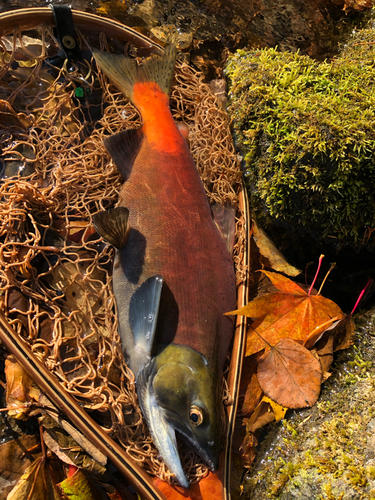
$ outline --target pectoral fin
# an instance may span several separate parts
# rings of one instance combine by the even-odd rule
[[[128,223],[129,212],[127,208],[123,207],[116,207],[116,208],[100,212],[93,216],[93,224],[96,230],[103,239],[116,248],[120,249],[124,247],[126,243],[130,227]]]
[[[134,338],[135,346],[143,351],[146,356],[150,357],[154,342],[163,282],[162,276],[157,275],[149,278],[135,291],[131,299],[129,309],[129,319]]]

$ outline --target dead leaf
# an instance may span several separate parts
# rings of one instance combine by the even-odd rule
[[[39,436],[31,435],[20,435],[18,438],[7,442],[0,445],[0,492],[5,499],[8,493],[12,490],[26,469],[28,467],[33,463],[34,459],[33,455],[28,450],[35,447],[39,442]]]
[[[44,431],[43,434],[43,440],[46,446],[62,461],[67,464],[75,466],[74,462],[70,459],[66,453],[62,450],[56,440],[46,431]]]
[[[320,295],[310,295],[296,283],[279,274],[267,271],[262,271],[279,291],[265,295],[255,299],[242,308],[229,314],[240,314],[253,318],[257,318],[252,325],[247,337],[246,355],[248,356],[261,350],[267,346],[266,341],[273,345],[282,339],[289,338],[303,342],[315,328],[335,317],[343,318],[344,314],[334,302]]]
[[[340,321],[338,321],[338,317],[335,317],[318,326],[310,333],[304,343],[305,347],[310,350],[322,337],[327,330],[334,324],[335,324]]]
[[[254,411],[251,417],[247,421],[246,426],[246,430],[247,434],[251,432],[251,433],[255,433],[259,429],[275,420],[275,415],[270,404],[262,399],[262,400]]]
[[[372,1],[370,0],[345,0],[343,9],[345,13],[346,13],[352,10],[352,9],[356,10],[361,11],[365,9],[373,7],[372,6]]]
[[[270,267],[276,271],[281,272],[290,276],[295,277],[302,272],[296,268],[288,263],[285,258],[266,234],[261,228],[259,228],[254,220],[252,220],[252,235],[261,255],[265,257],[269,261]]]
[[[251,414],[257,406],[262,398],[263,392],[259,385],[257,377],[257,366],[259,354],[258,354],[244,358],[240,386],[240,394],[246,393],[240,411],[241,416],[251,415]]]
[[[34,384],[32,380],[12,355],[9,355],[5,361],[6,391],[6,406],[13,408],[8,411],[8,416],[18,419],[26,419],[30,408],[26,405],[29,403],[38,401],[40,396],[40,389]]]
[[[333,360],[333,350],[334,340],[333,335],[325,334],[314,347],[312,353],[316,352],[322,368],[323,374],[323,378],[322,382],[326,380],[330,375],[328,371]]]
[[[6,500],[63,500],[52,478],[48,464],[48,462],[43,456],[34,461],[32,465],[28,467],[15,487],[10,493]]]
[[[3,128],[9,128],[14,127],[26,130],[31,126],[32,122],[29,117],[22,113],[16,113],[8,101],[0,100],[0,122]]]
[[[47,397],[42,394],[38,402],[44,407],[44,410],[50,418],[46,417],[42,417],[39,419],[45,428],[53,429],[54,428],[65,431],[65,434],[70,436],[82,449],[103,467],[107,464],[107,457],[90,442],[86,437],[64,418],[62,416],[54,405],[50,401]]]
[[[222,492],[223,487],[221,477],[222,472],[219,469],[218,473],[211,472],[197,483],[192,484],[188,490],[176,485],[171,485],[168,483],[159,479],[154,478],[154,482],[168,500],[222,500],[223,497]]]
[[[347,315],[340,321],[336,324],[332,326],[331,332],[334,337],[334,344],[333,348],[335,352],[339,350],[345,349],[349,347],[353,344],[352,338],[354,334],[354,323],[352,315]]]
[[[283,419],[288,409],[287,407],[284,407],[280,405],[266,396],[263,396],[262,401],[263,401],[270,404],[274,413],[275,417],[275,421],[278,422]]]
[[[280,405],[289,408],[300,408],[312,406],[317,401],[320,391],[322,376],[322,370],[319,362],[310,351],[290,338],[284,338],[275,345],[262,356],[258,364],[258,381],[265,394]]]
[[[88,471],[100,475],[104,474],[106,469],[103,465],[103,458],[106,464],[106,457],[96,449],[94,451],[94,446],[72,426],[71,427],[69,434],[57,423],[50,416],[45,416],[38,419],[44,428],[45,428],[51,439],[47,441],[46,445],[52,444],[52,450],[63,460],[61,453],[67,456],[69,460],[67,463],[71,462],[75,465]],[[86,440],[85,447],[89,449],[93,455],[102,460],[101,463],[95,460],[85,451],[81,447],[77,442],[70,434],[71,433],[77,438],[77,433]],[[58,421],[61,421],[60,416]],[[60,452],[57,452],[58,448]]]
[[[243,465],[245,467],[250,467],[254,460],[256,455],[255,450],[255,449],[258,444],[258,442],[255,436],[250,432],[248,433],[247,433],[241,446]]]
[[[68,477],[63,481],[59,485],[64,494],[65,498],[72,500],[108,500],[108,496],[103,488],[97,488],[95,484],[90,480],[88,476],[85,472],[78,469],[72,476]]]

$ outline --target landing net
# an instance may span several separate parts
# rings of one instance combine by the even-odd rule
[[[149,473],[171,481],[170,474],[160,459],[146,428],[137,402],[133,374],[125,364],[117,331],[117,310],[112,288],[111,268],[115,251],[104,244],[92,227],[92,215],[114,206],[123,181],[103,146],[103,139],[111,134],[141,125],[139,113],[94,65],[89,50],[85,62],[67,68],[50,27],[42,26],[30,31],[0,38],[0,199],[0,280],[1,306],[17,331],[60,382],[127,451]],[[210,201],[235,205],[241,185],[241,176],[229,129],[227,116],[218,100],[200,74],[184,63],[177,63],[170,103],[174,117],[190,126],[190,147]],[[200,458],[187,448],[181,448],[183,466],[194,482],[208,472]],[[242,255],[243,222],[238,212],[238,227],[234,256],[239,284],[243,278]],[[90,44],[104,50],[110,42],[101,35]]]

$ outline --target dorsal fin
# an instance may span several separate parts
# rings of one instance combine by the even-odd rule
[[[116,248],[120,249],[124,247],[126,243],[130,227],[128,223],[129,212],[127,208],[123,207],[117,207],[112,209],[98,213],[93,216],[93,224],[96,230],[103,239]]]
[[[154,342],[162,289],[163,279],[160,275],[156,275],[149,278],[140,285],[134,293],[131,299],[129,309],[129,320],[134,338],[135,346],[141,349],[146,356],[150,356],[152,351]]]
[[[223,205],[218,203],[214,203],[211,208],[214,220],[215,223],[226,244],[231,255],[233,250],[236,228],[235,217],[236,211],[235,207],[228,205]]]
[[[124,179],[127,180],[130,175],[134,161],[138,154],[144,137],[143,131],[143,127],[136,129],[130,129],[109,137],[104,140],[104,145],[109,153]]]

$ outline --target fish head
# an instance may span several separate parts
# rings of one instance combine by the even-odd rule
[[[158,450],[170,470],[174,472],[179,482],[186,487],[188,483],[182,469],[175,438],[175,430],[192,449],[197,452],[212,470],[217,470],[219,463],[221,424],[220,384],[218,382],[217,370],[210,366],[202,354],[187,346],[170,344],[155,359],[147,381],[140,376],[141,385],[147,385],[147,391],[142,390],[140,386],[137,390],[141,407]]]
[[[220,385],[217,380],[216,371],[211,368],[202,354],[187,346],[180,346],[171,344],[160,356],[158,363],[159,367],[153,381],[153,389],[156,401],[163,410],[169,424],[183,436],[188,443],[207,463],[213,471],[218,468],[220,424],[220,410],[219,393]]]

